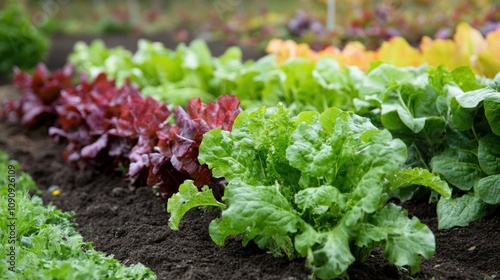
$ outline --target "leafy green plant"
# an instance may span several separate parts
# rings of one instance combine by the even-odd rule
[[[0,272],[4,279],[134,279],[156,279],[153,272],[140,263],[126,268],[116,259],[101,252],[95,251],[90,243],[84,242],[82,236],[74,230],[74,225],[71,221],[73,214],[65,213],[50,205],[44,206],[40,197],[28,195],[29,189],[36,189],[36,185],[28,174],[20,172],[19,164],[9,160],[4,152],[0,151],[0,198]],[[15,209],[12,213],[15,217],[15,231],[12,227],[8,218],[12,217],[7,199],[12,197],[10,189],[15,189]],[[15,244],[9,243],[11,232],[15,232]],[[12,260],[9,254],[14,255],[15,269],[8,261]],[[14,174],[18,175],[15,180],[9,178],[6,174]]]
[[[180,44],[175,51],[167,49],[160,43],[155,43],[145,40],[140,40],[138,44],[138,51],[134,54],[122,48],[107,49],[102,41],[97,40],[90,45],[80,42],[75,45],[74,52],[69,56],[68,61],[76,65],[76,68],[87,73],[94,79],[101,72],[106,73],[109,77],[117,80],[118,85],[123,84],[125,80],[129,79],[140,87],[143,94],[174,105],[185,105],[190,98],[199,97],[205,102],[213,100],[218,96],[223,94],[220,90],[216,90],[219,84],[214,79],[215,65],[229,59],[241,61],[241,50],[234,48],[228,50],[220,60],[213,58],[205,42],[198,40],[193,41],[190,45]]]
[[[242,112],[235,121],[232,132],[215,129],[206,134],[200,147],[199,162],[208,164],[215,177],[224,177],[229,182],[224,193],[223,204],[215,200],[210,190],[198,191],[191,181],[187,181],[180,187],[180,191],[168,201],[167,211],[171,213],[170,228],[177,229],[183,216],[189,209],[199,206],[215,206],[222,210],[221,218],[213,220],[210,226],[210,235],[216,244],[223,245],[229,235],[242,235],[244,245],[251,241],[277,255],[307,258],[307,265],[320,279],[341,276],[355,259],[364,260],[374,248],[385,246],[384,257],[398,266],[409,265],[414,273],[417,269],[422,256],[428,258],[434,254],[435,242],[432,232],[415,217],[409,219],[406,212],[400,207],[388,202],[391,197],[391,191],[407,185],[422,185],[430,187],[448,198],[451,192],[446,183],[426,170],[420,169],[400,169],[406,160],[406,146],[401,140],[393,139],[388,130],[379,130],[367,119],[335,108],[329,109],[321,114],[314,112],[304,112],[291,119],[288,111],[279,106],[277,111],[266,116],[266,107]]]
[[[138,51],[133,54],[121,48],[108,49],[101,41],[96,41],[89,45],[81,42],[76,44],[74,52],[69,56],[69,62],[74,63],[77,69],[85,72],[94,78],[101,72],[105,72],[109,77],[115,78],[120,85],[128,78],[134,83],[140,86],[143,94],[174,105],[185,105],[190,98],[199,97],[204,102],[215,100],[218,96],[230,93],[236,95],[242,102],[243,108],[255,108],[259,106],[274,106],[279,102],[283,102],[295,113],[306,110],[323,111],[333,106],[352,110],[352,99],[358,95],[356,85],[364,75],[359,69],[352,67],[341,68],[333,58],[325,58],[316,63],[305,60],[294,60],[278,66],[272,55],[255,61],[242,62],[242,51],[236,47],[228,48],[224,54],[217,58],[212,56],[206,43],[201,40],[195,40],[188,46],[180,44],[175,51],[167,49],[160,43],[153,43],[142,39],[138,44]]]
[[[10,74],[15,65],[22,69],[29,69],[33,67],[38,63],[43,60],[49,45],[49,41],[41,31],[31,24],[28,14],[23,8],[21,4],[10,1],[4,8],[0,10],[0,58],[0,74]]]
[[[464,193],[462,196],[451,199],[441,199],[437,209],[439,216],[450,218],[446,220],[440,219],[439,227],[448,228],[455,225],[464,226],[470,222],[483,217],[500,204],[500,91],[500,85],[496,82],[488,87],[468,92],[460,92],[458,88],[454,88],[455,96],[451,97],[451,110],[452,114],[450,126],[456,126],[458,138],[444,151],[432,159],[431,166],[434,172],[439,174],[453,185]],[[456,219],[452,218],[456,213]]]
[[[242,100],[243,108],[254,108],[260,105],[274,106],[279,102],[284,103],[294,114],[310,110],[322,112],[331,107],[336,107],[347,110],[353,108],[352,99],[358,96],[356,82],[365,75],[358,69],[353,67],[342,68],[333,58],[323,58],[316,63],[311,61],[300,59],[291,60],[281,65],[277,65],[273,56],[268,56],[253,63],[249,62],[233,76],[227,75],[226,81],[233,85],[233,93]]]
[[[496,205],[500,204],[500,153],[497,148],[500,144],[500,130],[498,126],[500,115],[499,107],[500,99],[499,86],[497,82],[476,78],[471,69],[466,67],[457,68],[451,72],[443,68],[399,68],[385,64],[372,69],[363,80],[359,89],[360,95],[358,112],[369,116],[383,127],[388,129],[395,136],[405,141],[409,148],[408,166],[425,168],[439,175],[454,187],[453,198],[440,198],[437,207],[440,228],[444,229],[456,226],[464,226],[487,215]]]

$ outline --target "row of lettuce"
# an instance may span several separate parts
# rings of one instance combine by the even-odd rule
[[[41,198],[36,195],[30,196],[29,192],[38,191],[37,187],[29,175],[20,171],[19,163],[8,159],[7,154],[0,150],[0,173],[5,176],[0,177],[0,193],[2,198],[0,202],[0,215],[1,219],[0,228],[0,254],[0,271],[5,279],[131,279],[156,279],[154,272],[140,264],[124,267],[118,260],[101,252],[95,251],[90,243],[84,242],[82,236],[74,230],[74,225],[71,221],[73,214],[62,212],[51,205],[44,206]]]
[[[187,105],[187,113],[180,105],[172,109],[150,97],[144,97],[136,87],[127,82],[118,88],[115,81],[108,80],[105,74],[100,74],[90,82],[82,75],[78,82],[74,81],[74,68],[70,65],[51,74],[44,65],[40,64],[32,75],[15,69],[14,84],[21,93],[21,98],[6,102],[1,113],[11,121],[19,122],[26,127],[32,127],[42,124],[51,126],[48,131],[50,136],[58,142],[65,140],[68,144],[62,157],[69,163],[75,166],[82,164],[112,172],[122,170],[132,186],[158,186],[161,197],[165,200],[178,190],[179,185],[186,179],[194,179],[197,186],[210,185],[220,189],[225,181],[221,179],[213,178],[207,166],[197,163],[198,149],[204,133],[219,126],[229,130],[241,110],[237,98],[233,96],[221,96],[217,101],[205,105],[197,98],[191,99]]]
[[[439,200],[438,208],[441,229],[459,225],[463,226],[487,214],[492,206],[500,203],[499,171],[500,171],[498,146],[500,133],[498,80],[475,75],[471,68],[463,66],[450,71],[443,66],[397,67],[390,64],[373,63],[371,68],[366,73],[353,66],[340,67],[334,58],[325,57],[316,62],[308,59],[295,58],[278,64],[272,54],[256,61],[242,61],[239,49],[231,48],[218,58],[212,57],[206,45],[201,41],[194,41],[190,46],[180,45],[175,51],[166,49],[159,43],[140,41],[138,51],[134,54],[120,48],[108,49],[98,40],[91,45],[77,44],[69,60],[91,77],[103,71],[121,83],[127,76],[142,89],[142,93],[173,104],[187,104],[184,99],[199,95],[206,102],[229,92],[240,98],[243,109],[252,109],[263,105],[271,108],[281,101],[294,116],[303,111],[315,111],[322,112],[334,106],[369,118],[377,127],[386,129],[406,143],[408,148],[408,159],[405,166],[425,168],[442,177],[456,189],[454,199]],[[410,198],[413,192],[405,192],[405,198]],[[465,32],[458,37],[467,37]]]
[[[307,266],[322,279],[341,276],[353,261],[365,259],[375,247],[384,246],[384,258],[399,266],[409,265],[415,273],[422,256],[428,258],[434,253],[435,243],[433,233],[416,218],[409,219],[403,208],[387,202],[391,198],[406,200],[416,196],[426,196],[437,204],[439,227],[443,229],[465,225],[486,215],[500,203],[500,110],[499,81],[475,76],[469,67],[460,67],[452,71],[439,67],[399,68],[389,64],[374,64],[366,73],[355,67],[340,67],[333,58],[323,58],[316,62],[295,58],[279,65],[272,54],[257,61],[242,62],[240,49],[232,48],[219,58],[213,58],[203,41],[195,41],[189,46],[181,45],[174,51],[165,49],[161,44],[141,41],[137,52],[133,54],[121,48],[108,49],[98,41],[91,45],[77,44],[70,59],[83,74],[76,80],[71,65],[51,74],[40,64],[33,75],[16,70],[14,81],[21,93],[21,98],[4,104],[3,115],[28,127],[44,122],[52,126],[48,133],[57,140],[65,139],[69,142],[63,158],[74,165],[82,163],[110,170],[123,170],[132,186],[155,186],[163,199],[170,198],[167,209],[171,214],[170,226],[177,229],[183,214],[193,207],[206,206],[221,208],[222,216],[210,223],[210,235],[217,244],[223,245],[227,236],[242,234],[244,246],[251,240],[277,255],[307,258]]]

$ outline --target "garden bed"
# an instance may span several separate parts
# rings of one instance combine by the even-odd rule
[[[94,241],[96,249],[112,254],[126,265],[142,262],[155,271],[160,279],[305,279],[311,274],[304,266],[304,260],[291,261],[275,258],[252,244],[243,249],[240,238],[230,238],[224,248],[214,245],[208,233],[208,225],[219,213],[200,210],[190,211],[181,224],[181,231],[172,231],[167,224],[169,216],[162,207],[159,199],[150,188],[140,188],[133,192],[128,187],[121,174],[101,174],[95,170],[70,168],[62,159],[64,144],[55,144],[47,135],[47,126],[33,130],[26,130],[17,125],[0,122],[0,149],[6,150],[12,158],[19,160],[24,168],[44,191],[43,198],[46,203],[51,202],[63,210],[76,212],[76,221],[79,225],[78,229],[87,241]],[[402,204],[411,214],[418,217],[435,232],[437,246],[436,255],[429,260],[423,261],[418,279],[484,279],[500,273],[500,257],[496,251],[500,248],[499,211],[488,217],[465,228],[438,231],[435,206],[422,201]],[[350,279],[411,279],[406,271],[397,269],[382,258],[381,250],[376,250],[364,264],[354,263],[348,271]],[[48,62],[49,68],[55,69],[63,66],[76,41],[82,40],[88,43],[96,38],[89,36],[54,36]],[[114,35],[100,38],[110,47],[121,45],[135,52],[138,37]],[[162,41],[168,48],[175,48],[175,43],[166,34],[146,38],[155,41]],[[0,103],[8,97],[16,97],[13,87],[0,87]],[[211,43],[210,48],[215,55],[220,55],[228,45],[221,43]],[[244,59],[257,58],[263,54],[243,48]],[[52,196],[53,184],[62,192],[58,195]],[[1,78],[0,84],[8,84],[7,79]]]
[[[239,239],[229,239],[226,247],[219,247],[213,243],[208,234],[208,224],[219,213],[200,210],[190,211],[181,224],[181,231],[172,231],[167,224],[169,216],[162,207],[160,201],[150,188],[140,188],[132,193],[120,174],[106,175],[90,170],[76,170],[69,167],[63,162],[61,154],[65,146],[56,144],[47,135],[47,127],[28,131],[18,126],[1,121],[0,126],[0,149],[7,151],[13,159],[19,160],[25,171],[31,174],[38,185],[44,190],[43,200],[67,211],[75,211],[78,230],[86,240],[94,242],[96,249],[114,255],[125,264],[142,263],[151,268],[161,279],[307,279],[310,272],[305,269],[303,260],[290,261],[276,258],[253,245],[243,248]],[[416,215],[435,232],[437,245],[436,256],[422,262],[419,279],[480,279],[500,273],[498,248],[500,248],[500,218],[499,211],[488,217],[465,228],[438,231],[435,207],[424,202],[405,204],[411,215]],[[386,262],[378,251],[363,264],[355,264],[347,271],[351,279],[395,279],[408,278],[405,273]],[[0,102],[15,95],[13,87],[0,87]],[[51,185],[57,185],[61,191],[61,195],[53,196],[48,190]]]

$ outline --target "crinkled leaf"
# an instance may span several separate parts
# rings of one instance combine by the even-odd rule
[[[481,102],[487,98],[492,97],[498,97],[499,93],[494,89],[489,87],[481,89],[480,89],[464,93],[455,97],[459,105],[465,108],[474,108],[478,106],[480,102]]]
[[[294,167],[315,177],[323,177],[330,178],[335,177],[335,171],[340,167],[334,166],[340,164],[336,158],[338,158],[338,151],[343,149],[341,140],[338,141],[340,146],[330,145],[321,140],[327,138],[323,135],[325,133],[319,123],[308,125],[302,122],[292,136],[293,145],[289,146],[287,150],[286,149],[287,158]]]
[[[218,207],[224,210],[225,205],[219,202],[215,199],[211,190],[207,188],[204,189],[200,192],[198,188],[194,185],[192,180],[186,180],[179,188],[179,192],[175,194],[168,200],[167,205],[167,212],[171,214],[169,221],[169,226],[171,229],[178,230],[180,222],[183,217],[190,209],[202,206],[211,206]]]
[[[496,205],[500,204],[500,174],[496,174],[498,175],[493,175],[480,179],[475,187],[475,192],[477,196],[487,203]]]
[[[235,119],[241,111],[239,107],[240,102],[235,96],[229,95],[225,95],[220,97],[219,97],[217,102],[210,102],[207,104],[202,104],[200,99],[198,98],[191,99],[188,103],[187,107],[187,111],[191,119],[195,119],[199,118],[204,120],[208,125],[212,129],[221,126],[222,129],[230,131]]]
[[[137,100],[136,105],[129,105],[125,115],[120,118],[118,133],[122,134],[139,135],[138,143],[131,152],[131,167],[127,176],[137,184],[158,185],[161,197],[166,198],[176,192],[181,182],[185,179],[192,179],[197,187],[201,189],[205,185],[209,186],[217,199],[221,199],[223,186],[226,179],[213,176],[207,165],[199,163],[198,158],[200,145],[205,133],[216,126],[225,129],[230,129],[236,116],[240,113],[239,102],[234,96],[221,96],[217,102],[211,102],[205,106],[198,98],[189,101],[187,114],[182,107],[178,106],[174,109],[175,125],[164,122],[170,112],[163,103],[158,103],[149,97],[145,98],[145,104],[141,106],[141,100]],[[145,161],[141,155],[147,154],[151,160]]]
[[[493,96],[485,97],[484,102],[485,115],[488,121],[492,131],[497,135],[500,136],[500,94],[498,91],[497,94]]]
[[[372,168],[371,172],[378,172],[380,166],[386,172],[394,172],[398,165],[405,161],[406,149],[403,143],[392,139],[389,132],[377,130],[367,119],[344,112],[340,113],[333,110],[327,110],[320,116],[320,124],[314,123],[310,125],[301,123],[291,137],[292,144],[288,147],[286,152],[287,158],[292,166],[311,176],[325,179],[327,183],[333,185],[343,191],[350,191],[356,186],[358,181]],[[332,118],[336,121],[328,121]]]
[[[218,128],[217,128],[205,134],[200,149],[200,154],[198,158],[201,164],[207,164],[211,169],[214,177],[224,177],[229,180],[238,179],[253,178],[253,173],[262,172],[261,166],[262,164],[257,154],[253,151],[251,143],[240,142],[236,145],[232,135]],[[241,115],[245,115],[244,111]]]
[[[346,206],[346,199],[339,190],[332,186],[321,186],[316,188],[311,187],[300,191],[295,194],[295,198],[294,200],[297,205],[299,209],[303,211],[311,208],[314,214],[322,214],[334,205],[343,210]]]
[[[108,80],[106,74],[100,74],[92,82],[82,81],[77,87],[63,90],[59,101],[55,107],[61,129],[58,133],[52,136],[64,137],[70,142],[66,151],[72,153],[72,157],[66,157],[72,164],[81,159],[88,165],[98,167],[115,168],[122,164],[128,165],[130,151],[137,141],[138,133],[134,132],[137,128],[131,125],[126,127],[126,133],[121,134],[116,132],[122,124],[118,119],[124,115],[130,115],[128,105],[141,106],[144,100],[137,89],[126,82],[122,87],[117,87],[115,81]],[[157,111],[149,112],[148,118]]]
[[[446,181],[460,189],[466,191],[472,189],[476,181],[485,176],[484,172],[479,165],[477,155],[469,151],[457,149],[448,149],[442,153],[432,158],[431,164],[432,172],[441,175]]]
[[[481,200],[482,199],[469,193],[462,196],[454,198],[441,198],[437,204],[438,224],[438,229],[448,229],[456,226],[465,227],[471,222],[476,221],[487,215],[490,209],[486,203]]]
[[[476,76],[470,67],[462,66],[457,68],[452,71],[451,72],[453,79],[458,86],[464,91],[471,91],[476,90],[481,86],[477,84]]]
[[[266,109],[262,107],[253,112],[247,111],[242,112],[236,119],[231,133],[226,132],[216,129],[206,134],[200,147],[200,154],[199,159],[201,163],[206,163],[211,168],[215,177],[224,177],[229,180],[236,179],[243,179],[252,184],[271,184],[278,180],[299,180],[292,175],[296,173],[287,163],[284,152],[288,146],[289,137],[296,125],[288,116],[288,112],[281,107],[277,112],[266,119]],[[282,165],[274,164],[276,161],[284,163]],[[278,174],[288,174],[288,176],[282,176]],[[268,164],[270,160],[272,164]]]
[[[425,169],[419,168],[414,168],[412,169],[400,169],[393,177],[390,182],[390,189],[392,190],[410,185],[425,186],[430,188],[437,192],[444,197],[451,197],[451,190],[447,183],[437,176]]]
[[[334,278],[343,275],[349,266],[355,259],[350,250],[349,243],[349,236],[344,227],[339,227],[327,232],[319,232],[310,227],[306,227],[304,231],[295,237],[295,246],[298,252],[303,256],[307,256],[306,266],[310,268],[313,272],[321,278]]]
[[[249,185],[240,180],[234,180],[229,183],[225,190],[224,197],[227,207],[222,213],[222,221],[211,225],[211,235],[218,243],[228,237],[225,233],[230,234],[249,232],[255,237],[256,233],[271,236],[285,236],[298,230],[301,220],[298,214],[293,208],[290,202],[281,194],[279,185],[265,186],[255,186]],[[286,251],[290,249],[286,248],[282,249]]]
[[[435,239],[433,233],[427,226],[423,224],[415,217],[408,219],[406,211],[402,211],[401,207],[393,204],[389,204],[381,211],[374,216],[374,224],[378,227],[382,228],[387,234],[387,239],[383,256],[392,263],[401,266],[408,265],[412,267],[412,271],[416,271],[421,260],[421,256],[429,258],[434,254],[435,248]]]
[[[479,163],[482,169],[486,174],[491,175],[500,174],[500,137],[490,133],[479,140],[479,145],[477,157],[478,157]]]
[[[63,68],[51,74],[44,64],[38,64],[35,69],[34,73],[30,74],[22,71],[18,68],[14,68],[14,76],[13,83],[20,92],[22,96],[17,100],[7,101],[3,106],[1,114],[13,121],[20,121],[23,126],[30,127],[42,123],[47,122],[52,126],[56,112],[56,107],[62,90],[70,88],[73,84],[72,77],[73,79],[74,69],[72,65],[67,65]]]
[[[383,64],[375,68],[370,71],[363,80],[360,86],[360,94],[363,94],[364,96],[375,95],[382,97],[382,94],[385,94],[388,88],[405,83],[412,81],[415,77],[415,73],[411,71],[406,68],[400,68],[390,64]]]

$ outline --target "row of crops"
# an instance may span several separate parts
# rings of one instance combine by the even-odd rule
[[[132,188],[151,186],[167,204],[171,228],[178,229],[184,213],[195,207],[218,208],[222,214],[209,225],[210,236],[216,244],[223,245],[228,236],[242,235],[243,246],[252,241],[277,256],[307,258],[306,264],[319,278],[332,278],[343,275],[353,260],[365,260],[373,249],[382,246],[386,260],[399,266],[408,266],[417,273],[420,261],[433,255],[436,247],[433,232],[415,217],[409,219],[405,210],[389,201],[394,198],[402,201],[423,197],[436,204],[440,229],[464,226],[491,213],[500,203],[500,78],[479,76],[474,65],[453,67],[424,65],[400,67],[390,63],[374,62],[364,71],[357,67],[344,64],[329,56],[281,59],[273,54],[254,61],[243,61],[240,48],[232,47],[219,57],[213,57],[204,41],[194,41],[189,45],[180,44],[174,51],[143,39],[135,53],[119,48],[108,49],[100,40],[90,44],[78,43],[68,60],[69,65],[51,74],[42,64],[32,74],[15,69],[14,83],[21,97],[3,104],[2,116],[30,128],[43,124],[50,126],[49,136],[67,145],[63,157],[70,164],[88,166],[109,172],[122,172]]]
[[[0,272],[3,279],[157,279],[152,271],[141,264],[125,267],[118,260],[101,252],[94,250],[91,243],[83,241],[83,237],[75,230],[75,226],[71,221],[73,214],[63,212],[51,205],[45,207],[40,197],[28,194],[39,191],[31,177],[26,173],[21,172],[19,163],[9,159],[4,152],[0,150],[0,171],[2,175],[0,179],[0,193],[2,198],[0,202],[0,215],[1,219],[0,228],[0,254]]]

